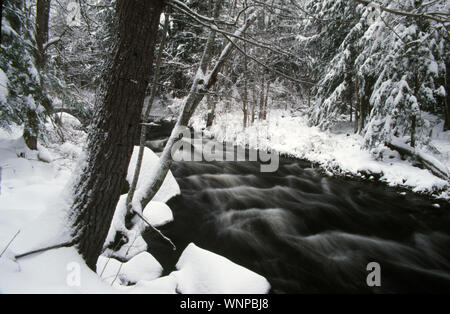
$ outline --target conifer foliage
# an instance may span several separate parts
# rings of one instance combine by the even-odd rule
[[[0,71],[0,123],[0,127],[9,127],[11,123],[24,124],[24,138],[27,145],[30,149],[36,149],[41,122],[44,118],[45,114],[50,108],[49,102],[43,94],[42,89],[42,80],[36,65],[36,59],[38,51],[35,36],[34,24],[30,15],[29,4],[27,0],[5,0],[3,4],[2,34],[1,38]]]

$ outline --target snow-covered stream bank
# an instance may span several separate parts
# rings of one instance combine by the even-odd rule
[[[205,125],[203,114],[194,116],[192,126],[197,131],[203,131],[206,136],[213,137],[218,141],[263,150],[274,150],[284,155],[307,160],[317,164],[329,175],[349,176],[372,180],[376,177],[390,186],[403,187],[419,193],[432,194],[437,198],[450,199],[449,182],[433,175],[429,170],[419,168],[412,165],[411,161],[401,159],[399,153],[386,148],[377,149],[370,151],[363,148],[364,142],[361,136],[353,133],[351,124],[347,123],[331,131],[322,131],[318,128],[308,126],[307,118],[303,115],[283,110],[272,110],[267,121],[257,122],[243,130],[242,125],[242,112],[221,113],[217,115],[213,126],[207,130],[203,130]],[[441,153],[433,156],[446,167],[450,168],[450,132],[437,132],[432,143]]]
[[[81,157],[85,135],[79,128],[79,122],[71,116],[63,114],[65,144],[59,143],[55,133],[50,133],[49,142],[39,148],[39,153],[30,151],[25,147],[21,134],[21,128],[13,128],[12,133],[0,129],[0,165],[1,169],[0,192],[0,252],[6,249],[0,258],[0,293],[216,293],[267,293],[271,286],[265,278],[223,257],[198,247],[193,243],[179,252],[179,258],[175,270],[162,277],[163,269],[159,262],[150,254],[146,252],[147,243],[137,235],[130,246],[125,246],[124,251],[129,261],[123,264],[116,259],[100,256],[97,267],[97,274],[89,269],[73,247],[54,249],[15,260],[15,256],[37,249],[59,244],[69,240],[66,222],[66,212],[70,195],[65,188],[76,168],[76,160]],[[160,192],[144,211],[144,216],[155,226],[161,226],[173,221],[172,212],[165,202],[180,192],[179,186],[170,173]],[[151,171],[158,157],[147,148],[144,157],[144,173]],[[119,202],[111,230],[123,230],[123,224],[121,206],[123,202]],[[134,173],[135,155],[130,165],[129,174]]]
[[[17,231],[22,231],[0,260],[0,292],[95,293],[267,293],[271,288],[273,292],[370,292],[365,283],[367,262],[377,261],[383,266],[384,286],[377,292],[450,291],[450,259],[448,255],[450,214],[448,201],[441,199],[433,199],[412,193],[403,193],[376,182],[361,182],[324,174],[303,161],[282,159],[277,173],[260,174],[259,163],[239,162],[176,162],[160,194],[143,214],[175,242],[179,251],[169,257],[146,237],[133,237],[132,247],[124,247],[124,254],[131,258],[126,264],[106,257],[100,257],[96,274],[87,268],[74,248],[63,248],[34,255],[15,262],[13,256],[33,249],[58,243],[66,237],[63,224],[66,205],[61,197],[75,167],[84,139],[81,133],[76,133],[76,121],[65,115],[70,128],[64,145],[47,143],[38,154],[25,150],[19,131],[12,135],[2,131],[0,138],[0,151],[2,172],[0,202],[0,249],[4,248]],[[327,140],[327,134],[305,126],[304,132],[315,133],[318,152],[309,152],[311,157],[321,151],[332,153],[333,139]],[[146,149],[144,169],[147,174],[158,156]],[[112,230],[123,230],[121,199]],[[356,136],[335,135],[342,140],[357,142]],[[346,143],[339,143],[357,155],[359,148]],[[393,163],[416,169],[403,160],[393,158]],[[393,166],[385,161],[371,160],[376,165]],[[307,144],[297,141],[298,146],[311,147],[314,143]],[[234,136],[239,139],[237,119]],[[292,126],[299,123],[293,117]],[[286,125],[278,123],[279,130]],[[78,286],[77,273],[81,279]],[[305,135],[305,141],[312,137]]]

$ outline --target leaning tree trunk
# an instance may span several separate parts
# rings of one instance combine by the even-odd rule
[[[98,256],[100,255],[120,196],[122,184],[125,180],[134,145],[134,141],[140,120],[146,91],[149,81],[158,26],[163,6],[163,0],[144,1],[138,0],[117,0],[116,9],[117,23],[115,48],[102,84],[102,95],[89,134],[87,146],[87,157],[77,181],[74,186],[74,200],[72,205],[71,220],[73,231],[73,236],[79,252],[83,257],[90,268],[95,269]]]
[[[197,107],[202,100],[206,92],[216,83],[218,74],[221,70],[236,46],[237,38],[243,35],[247,29],[251,26],[256,19],[256,14],[252,13],[241,28],[235,32],[235,38],[227,38],[229,42],[222,51],[219,59],[213,69],[206,75],[204,75],[211,58],[209,46],[213,44],[215,33],[213,30],[207,43],[199,69],[203,74],[201,77],[197,76],[194,80],[189,93],[183,104],[182,110],[172,133],[160,158],[158,168],[153,175],[153,179],[149,185],[145,187],[144,196],[140,199],[141,207],[143,210],[157,193],[163,183],[172,162],[172,148],[179,139],[179,132],[181,127],[186,127]]]

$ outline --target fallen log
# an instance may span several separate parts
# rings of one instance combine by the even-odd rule
[[[398,151],[402,156],[405,155],[415,158],[418,161],[427,169],[431,171],[434,175],[440,178],[445,180],[449,180],[450,176],[450,172],[448,168],[435,158],[432,156],[407,145],[398,139],[394,138],[390,142],[386,142],[385,145],[390,149]]]

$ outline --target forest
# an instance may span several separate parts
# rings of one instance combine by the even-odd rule
[[[5,0],[1,1],[0,74],[0,293],[263,294],[450,292],[450,84],[450,1],[444,0]],[[204,303],[183,303],[180,308],[195,308]],[[263,299],[256,306],[268,305]]]

